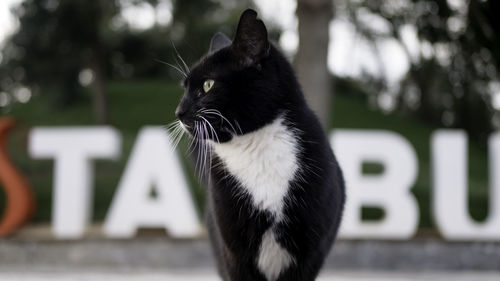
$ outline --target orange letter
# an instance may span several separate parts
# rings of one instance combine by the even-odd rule
[[[10,161],[7,155],[6,147],[7,141],[7,136],[10,130],[15,127],[15,122],[10,118],[2,118],[0,121],[0,179],[6,195],[6,206],[2,220],[0,222],[0,236],[4,237],[12,233],[30,218],[34,214],[35,206],[35,198],[33,192],[24,176],[18,171]]]

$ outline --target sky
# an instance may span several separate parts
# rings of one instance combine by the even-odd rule
[[[386,40],[379,42],[377,47],[383,66],[379,64],[373,49],[370,44],[357,35],[353,26],[346,19],[338,18],[330,23],[330,40],[328,62],[329,70],[340,76],[359,76],[364,71],[376,76],[384,75],[391,86],[395,86],[408,70],[409,66],[408,60],[401,47],[395,40]],[[281,46],[287,53],[292,54],[296,51],[298,44],[297,27],[298,23],[295,14],[296,4],[295,0],[254,0],[260,11],[262,17],[266,23],[280,26],[284,32],[279,42]],[[126,23],[136,29],[146,29],[152,26],[155,22],[165,25],[169,23],[172,17],[170,0],[160,0],[160,8],[156,10],[146,3],[136,6],[131,5],[132,0],[120,0],[126,8],[122,10],[121,18],[112,24],[120,25]],[[0,42],[17,27],[17,21],[10,13],[9,8],[23,0],[0,0]],[[409,28],[405,32],[410,49],[414,49],[419,44],[413,38],[415,32]],[[279,10],[279,17],[275,14]],[[379,27],[383,28],[382,22]]]
[[[2,43],[5,37],[14,30],[17,25],[17,22],[15,18],[11,15],[10,11],[10,7],[22,1],[20,0],[1,0],[0,3],[0,48],[2,45]]]
[[[396,87],[400,79],[405,75],[409,68],[409,64],[408,59],[401,46],[394,39],[385,39],[377,43],[378,51],[383,64],[382,69],[377,60],[377,57],[369,42],[357,35],[355,28],[346,18],[338,17],[330,23],[330,37],[328,61],[329,70],[339,76],[350,76],[354,77],[359,76],[365,71],[377,77],[381,74],[385,76],[390,87]],[[296,0],[276,0],[272,1],[264,0],[253,0],[259,8],[266,23],[276,24],[282,28],[283,32],[280,42],[281,47],[286,51],[293,53],[297,48],[299,39],[297,33],[298,22],[295,14],[296,4]],[[404,37],[408,38],[407,44],[411,50],[417,49],[416,31],[409,28],[403,31]],[[381,29],[385,28],[384,23],[380,21],[375,22],[376,28]],[[276,16],[276,11],[279,11],[280,15]]]

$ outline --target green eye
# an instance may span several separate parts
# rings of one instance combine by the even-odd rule
[[[211,89],[215,82],[214,80],[210,79],[206,80],[205,80],[203,84],[203,89],[206,94]]]

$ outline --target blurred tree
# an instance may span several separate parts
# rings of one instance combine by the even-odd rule
[[[26,0],[12,11],[18,17],[20,24],[19,30],[10,39],[3,52],[5,60],[3,67],[13,70],[10,81],[10,85],[2,85],[5,89],[20,84],[43,88],[55,93],[57,103],[64,106],[73,103],[79,99],[81,89],[78,79],[80,73],[83,68],[91,69],[91,76],[87,79],[91,82],[94,104],[95,118],[98,123],[106,123],[108,119],[107,111],[106,76],[105,62],[106,52],[106,34],[110,19],[118,13],[118,7],[114,1],[94,0],[78,0],[66,1],[44,0]]]
[[[187,61],[192,63],[201,57],[206,54],[212,36],[217,32],[223,32],[231,38],[234,34],[241,12],[250,5],[251,1],[249,0],[204,1],[200,0],[196,1],[191,1],[175,0],[173,8],[173,19],[170,39],[180,53],[187,58]]]
[[[195,62],[207,52],[210,39],[215,32],[220,31],[231,36],[237,24],[241,11],[249,6],[250,0],[240,1],[235,0],[215,1],[194,0],[188,1],[177,0],[172,2],[172,18],[167,26],[154,26],[150,29],[142,31],[119,30],[113,35],[117,38],[114,43],[112,67],[113,77],[122,78],[128,78],[132,75],[136,77],[164,77],[166,73],[170,79],[179,79],[183,77],[173,68],[160,63],[164,62],[183,68],[183,64],[180,57],[189,65]],[[154,7],[162,4],[162,0],[152,0],[146,1]],[[138,0],[130,0],[132,4],[139,4],[145,2]]]
[[[448,1],[444,0],[418,0],[404,1],[373,0],[369,1],[347,1],[348,16],[361,35],[375,46],[383,39],[395,39],[405,52],[410,64],[408,73],[401,83],[397,96],[396,109],[414,113],[422,119],[433,124],[464,128],[472,137],[484,140],[493,128],[492,120],[497,120],[495,124],[498,128],[498,113],[495,113],[492,103],[494,96],[500,94],[491,90],[492,86],[499,82],[498,75],[500,64],[500,38],[496,34],[500,28],[500,20],[497,16],[500,12],[500,2],[493,0]],[[416,29],[418,52],[413,52],[404,37],[404,29]],[[374,89],[378,92],[388,91],[386,82],[383,77],[376,79],[378,84]],[[374,21],[383,22],[388,30],[374,28]]]
[[[324,128],[329,128],[328,123],[330,119],[331,103],[331,95],[330,76],[327,65],[327,61],[329,38],[329,25],[333,15],[333,0],[297,0],[297,8],[296,13],[298,17],[299,25],[298,31],[299,37],[299,47],[294,62],[297,74],[307,100],[309,104],[318,116]]]
[[[120,13],[125,6],[149,4],[153,8],[166,3],[162,0],[130,0],[126,1],[84,0],[61,1],[57,0],[25,0],[12,11],[20,22],[19,28],[2,51],[2,61],[0,65],[0,73],[7,73],[0,81],[0,90],[11,92],[24,85],[44,93],[51,93],[59,106],[68,106],[80,100],[82,91],[79,78],[91,86],[95,119],[99,123],[108,123],[108,97],[106,91],[106,82],[108,78],[116,79],[138,77],[164,77],[166,73],[171,73],[170,77],[178,78],[173,69],[158,62],[165,61],[171,64],[183,65],[177,54],[183,55],[188,63],[192,63],[207,52],[211,36],[217,31],[222,31],[230,35],[237,23],[241,10],[249,5],[249,1],[228,0],[224,1],[210,1],[198,0],[186,1],[176,0],[169,2],[172,6],[172,20],[166,25],[158,25],[158,13],[155,14],[156,24],[145,30],[138,30],[127,24]]]

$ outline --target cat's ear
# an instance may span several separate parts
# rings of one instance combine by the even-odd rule
[[[235,38],[232,44],[232,49],[236,56],[240,58],[241,63],[245,66],[249,66],[257,62],[264,57],[268,55],[270,47],[268,39],[267,29],[261,19],[257,19],[257,12],[251,9],[247,9],[243,13],[240,18]]]
[[[231,45],[232,42],[225,34],[218,32],[212,37],[210,44],[209,53],[213,53],[221,49],[230,45]]]

